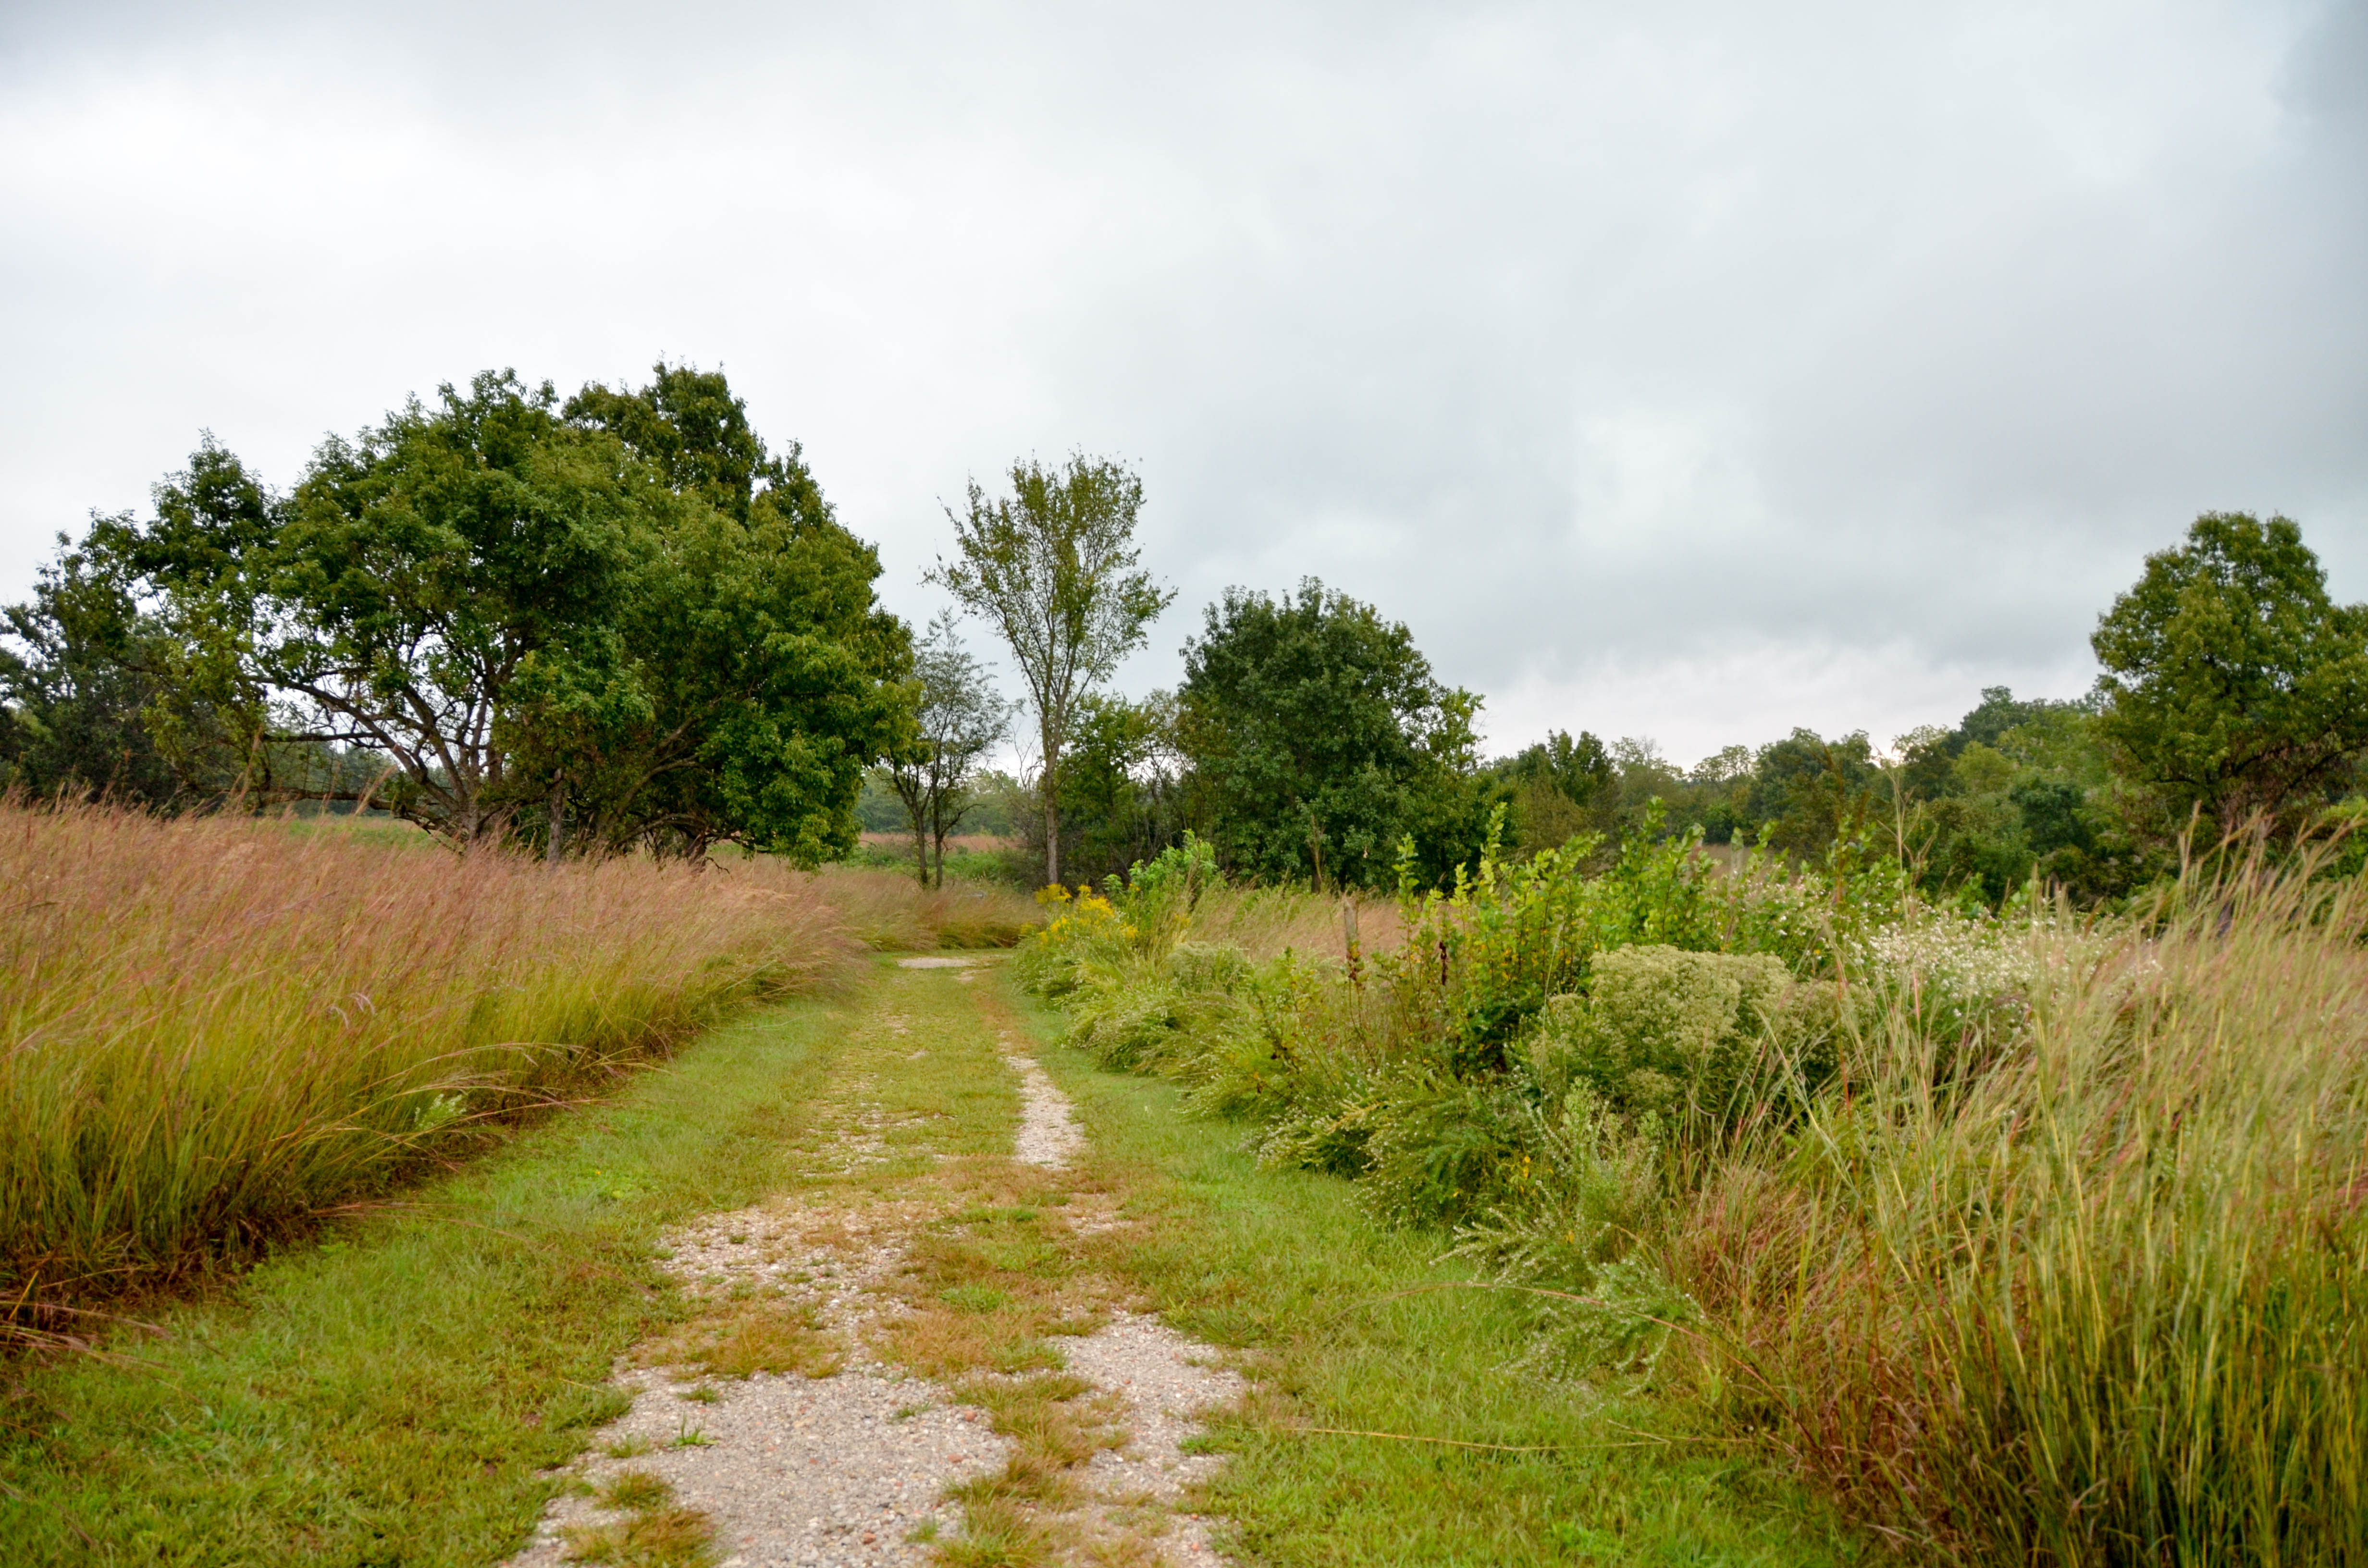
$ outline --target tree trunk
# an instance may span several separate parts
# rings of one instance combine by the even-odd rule
[[[563,858],[566,826],[566,809],[567,790],[564,778],[554,778],[547,801],[547,822],[548,840],[546,853],[547,863],[556,865]]]
[[[1046,838],[1046,885],[1056,885],[1060,880],[1059,853],[1059,823],[1053,775],[1048,767],[1043,778],[1043,807]]]

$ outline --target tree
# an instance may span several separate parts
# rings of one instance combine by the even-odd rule
[[[1514,826],[1519,846],[1528,852],[1558,846],[1581,832],[1604,830],[1620,775],[1609,751],[1595,734],[1582,731],[1575,739],[1566,732],[1554,731],[1543,743],[1534,744],[1496,766],[1496,776],[1513,790]]]
[[[562,411],[553,390],[493,372],[403,409],[354,440],[324,443],[292,496],[273,495],[211,441],[159,489],[154,522],[103,517],[56,568],[50,643],[102,648],[140,683],[139,726],[183,783],[202,775],[216,792],[375,800],[462,845],[539,837],[549,853],[634,846],[694,856],[726,839],[812,860],[851,847],[860,776],[904,728],[909,634],[874,601],[877,554],[838,525],[795,451],[769,455],[721,375],[664,366],[642,392],[591,387]]]
[[[721,372],[660,365],[639,392],[587,385],[563,411],[574,425],[615,437],[664,487],[648,506],[653,527],[618,621],[633,700],[603,707],[596,687],[570,710],[564,687],[550,721],[523,728],[549,742],[525,759],[545,795],[574,786],[594,841],[697,856],[717,842],[734,841],[808,863],[849,852],[858,835],[853,810],[866,767],[889,752],[909,727],[910,631],[875,602],[878,553],[840,524],[794,445],[770,453]]]
[[[2368,608],[2332,603],[2317,560],[2288,518],[2214,513],[2198,517],[2182,545],[2149,556],[2138,583],[2101,616],[2091,643],[2106,672],[2100,684],[2108,702],[2098,725],[2114,766],[2147,800],[2155,833],[2165,834],[2196,814],[2227,834],[2255,816],[2290,823],[2299,808],[2326,801],[2368,747]]]
[[[1121,463],[1075,454],[1057,471],[1026,459],[1012,465],[1010,497],[990,500],[974,480],[969,485],[964,514],[947,513],[955,531],[958,557],[950,562],[941,558],[926,580],[948,589],[965,610],[987,619],[1004,638],[1020,669],[1038,722],[1047,884],[1060,881],[1059,807],[1063,763],[1080,699],[1108,679],[1122,658],[1145,642],[1148,625],[1174,597],[1137,567],[1140,553],[1133,540],[1144,495],[1140,478]]]
[[[0,647],[0,786],[47,798],[63,792],[89,798],[102,794],[159,809],[174,806],[183,794],[182,782],[141,716],[157,694],[156,683],[140,668],[139,645],[152,634],[120,582],[109,579],[108,561],[70,547],[63,537],[59,560],[40,572],[31,599],[0,612],[12,648]]]
[[[33,600],[6,611],[9,632],[25,652],[1,660],[14,700],[17,781],[41,790],[108,791],[159,809],[240,797],[259,801],[352,793],[365,788],[375,772],[336,751],[280,703],[253,661],[261,595],[254,581],[286,516],[286,506],[208,434],[186,468],[154,486],[154,519],[143,526],[130,513],[97,517],[79,544],[61,536],[57,561],[41,572]]]
[[[979,759],[1007,734],[1011,708],[996,690],[989,672],[963,648],[950,617],[934,619],[916,652],[915,677],[919,688],[915,741],[889,761],[890,778],[906,811],[913,831],[918,880],[925,888],[934,881],[942,887],[944,844],[972,807],[971,785]]]
[[[1186,826],[1185,771],[1177,741],[1178,706],[1173,693],[1155,691],[1138,702],[1112,694],[1090,694],[1081,699],[1063,774],[1061,823],[1064,839],[1063,861],[1080,881],[1129,872],[1135,864],[1151,861],[1181,838]]]
[[[1211,838],[1228,865],[1249,875],[1372,886],[1392,879],[1399,840],[1413,837],[1422,872],[1437,879],[1476,852],[1492,796],[1478,775],[1473,725],[1479,699],[1439,683],[1404,625],[1384,620],[1373,608],[1307,580],[1280,600],[1235,587],[1208,609],[1203,635],[1187,643],[1179,731],[1205,803]]]
[[[1798,727],[1788,737],[1763,746],[1758,755],[1748,801],[1749,815],[1757,822],[1772,824],[1770,841],[1776,847],[1805,855],[1821,854],[1843,836],[1864,830],[1891,808],[1890,795],[1866,733],[1855,732],[1828,743],[1814,731]]]

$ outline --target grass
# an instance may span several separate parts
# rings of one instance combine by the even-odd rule
[[[1436,1301],[1414,1338],[1443,1346],[1457,1321],[1496,1311],[1530,1332],[1525,1364],[1652,1395],[1628,1420],[1654,1440],[1773,1457],[1881,1538],[1939,1560],[2072,1564],[2368,1564],[2368,881],[2317,863],[2223,855],[2158,907],[2094,923],[2044,906],[1998,921],[1921,903],[1881,867],[1714,880],[1682,845],[1625,853],[1612,874],[1545,861],[1430,911],[1406,961],[1376,963],[1364,982],[1315,948],[1235,940],[1198,908],[1177,928],[1172,876],[1113,904],[1081,899],[1017,960],[1030,983],[1066,999],[1067,1036],[1108,1065],[1145,1067],[1181,1081],[1195,1108],[1246,1113],[1268,1158],[1352,1175],[1362,1206],[1409,1223],[1408,1244],[1485,1261],[1497,1305]],[[1326,1417],[1322,1425],[1443,1437],[1454,1427]],[[1227,1229],[1161,1223],[1161,1236]]]
[[[1856,1094],[1821,1099],[1797,1131],[1748,1140],[1691,1194],[1665,1244],[1717,1332],[1694,1358],[1708,1400],[1737,1424],[1755,1426],[1857,1512],[1944,1551],[1997,1561],[2328,1563],[2368,1562],[2368,887],[2256,867],[2203,886],[2158,921],[2103,934],[2044,926],[2013,941],[2029,1019],[1958,1081],[1940,1069],[1915,990],[1897,988],[1855,1044]]]
[[[1097,1150],[1088,1171],[1121,1197],[1132,1223],[1111,1267],[1182,1331],[1244,1354],[1260,1380],[1253,1404],[1215,1429],[1212,1446],[1234,1456],[1208,1494],[1254,1560],[1275,1565],[1726,1562],[1793,1565],[1852,1562],[1865,1555],[1861,1541],[1759,1460],[1673,1421],[1668,1409],[1540,1377],[1525,1364],[1536,1319],[1516,1298],[1429,1288],[1472,1280],[1470,1269],[1440,1259],[1440,1238],[1384,1227],[1359,1204],[1350,1182],[1309,1172],[1264,1170],[1243,1148],[1247,1126],[1189,1115],[1175,1085],[1099,1069],[1081,1052],[1053,1046],[1042,1053],[1048,1068],[1077,1102]],[[1015,1001],[1042,1040],[1061,1032],[1056,1016]],[[1525,1453],[1449,1448],[1429,1438],[1547,1450]],[[1336,1436],[1314,1428],[1394,1435]]]
[[[256,820],[165,820],[98,806],[0,807],[0,1335],[77,1337],[80,1310],[256,1251],[349,1202],[484,1144],[490,1126],[598,1087],[752,999],[806,988],[845,960],[833,914],[811,881],[725,867],[711,874],[633,859],[553,868],[495,853],[462,858],[359,833]]]
[[[518,1134],[480,1163],[271,1256],[240,1281],[163,1310],[155,1336],[120,1331],[92,1356],[14,1365],[0,1413],[0,1562],[84,1565],[312,1562],[483,1566],[521,1545],[557,1483],[550,1475],[624,1405],[608,1380],[613,1361],[642,1339],[677,1331],[689,1311],[651,1263],[662,1227],[684,1217],[747,1201],[795,1176],[794,1153],[848,1017],[819,1001],[787,1005],[726,1026],[615,1095]],[[617,1547],[680,1546],[681,1519]]]
[[[941,889],[920,890],[910,872],[855,865],[826,866],[810,881],[816,892],[834,908],[848,931],[868,947],[880,951],[927,951],[932,949],[987,949],[1011,947],[1042,922],[1033,897],[1007,884],[968,880],[953,880]]]

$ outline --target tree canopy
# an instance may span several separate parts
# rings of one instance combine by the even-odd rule
[[[941,560],[927,576],[997,630],[1018,663],[1037,720],[1047,884],[1060,881],[1062,768],[1078,707],[1146,637],[1148,626],[1174,598],[1138,566],[1140,551],[1133,539],[1144,495],[1140,478],[1121,463],[1079,454],[1056,470],[1025,459],[1010,469],[1011,495],[990,499],[974,480],[968,485],[966,511],[949,514],[958,551],[951,562]]]
[[[2192,812],[2225,832],[2253,816],[2290,820],[2298,808],[2325,803],[2368,746],[2368,607],[2336,605],[2326,591],[2324,573],[2293,520],[2211,512],[2194,520],[2182,545],[2148,556],[2141,579],[2101,617],[2091,642],[2106,673],[2100,684],[2108,700],[2099,728],[2116,767],[2152,800],[2157,827],[2175,828]]]
[[[138,695],[141,733],[183,789],[377,801],[464,845],[497,838],[691,853],[729,839],[810,860],[851,847],[860,775],[907,725],[907,633],[873,601],[877,555],[838,525],[795,451],[768,454],[722,374],[661,365],[646,389],[586,388],[563,408],[553,389],[495,371],[404,407],[354,438],[325,441],[290,494],[272,494],[212,441],[157,489],[154,518],[101,517],[12,617],[14,689],[57,695],[11,706],[21,741],[28,712],[49,732],[100,675]]]
[[[945,844],[974,805],[972,784],[982,756],[1008,733],[1011,707],[996,691],[988,670],[963,647],[951,618],[941,617],[931,624],[916,650],[914,678],[918,688],[916,732],[909,744],[893,755],[887,766],[891,782],[905,810],[914,837],[917,878],[922,885],[943,885]]]
[[[1312,577],[1281,598],[1235,588],[1208,610],[1203,633],[1186,644],[1178,736],[1195,771],[1212,841],[1230,868],[1261,878],[1312,878],[1370,887],[1392,880],[1400,839],[1412,837],[1426,881],[1475,853],[1486,824],[1487,790],[1478,775],[1473,723],[1479,699],[1439,683],[1405,625],[1385,620],[1373,607],[1327,590]]]

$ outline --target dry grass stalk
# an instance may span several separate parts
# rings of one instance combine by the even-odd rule
[[[35,1301],[94,1298],[185,1271],[385,1185],[428,1156],[470,1148],[488,1122],[563,1099],[685,1038],[734,1001],[810,987],[847,956],[837,920],[812,881],[753,866],[697,869],[633,859],[553,867],[490,852],[464,858],[334,825],[253,820],[165,820],[101,806],[0,805],[0,1292],[19,1302],[18,1327],[39,1327]]]

